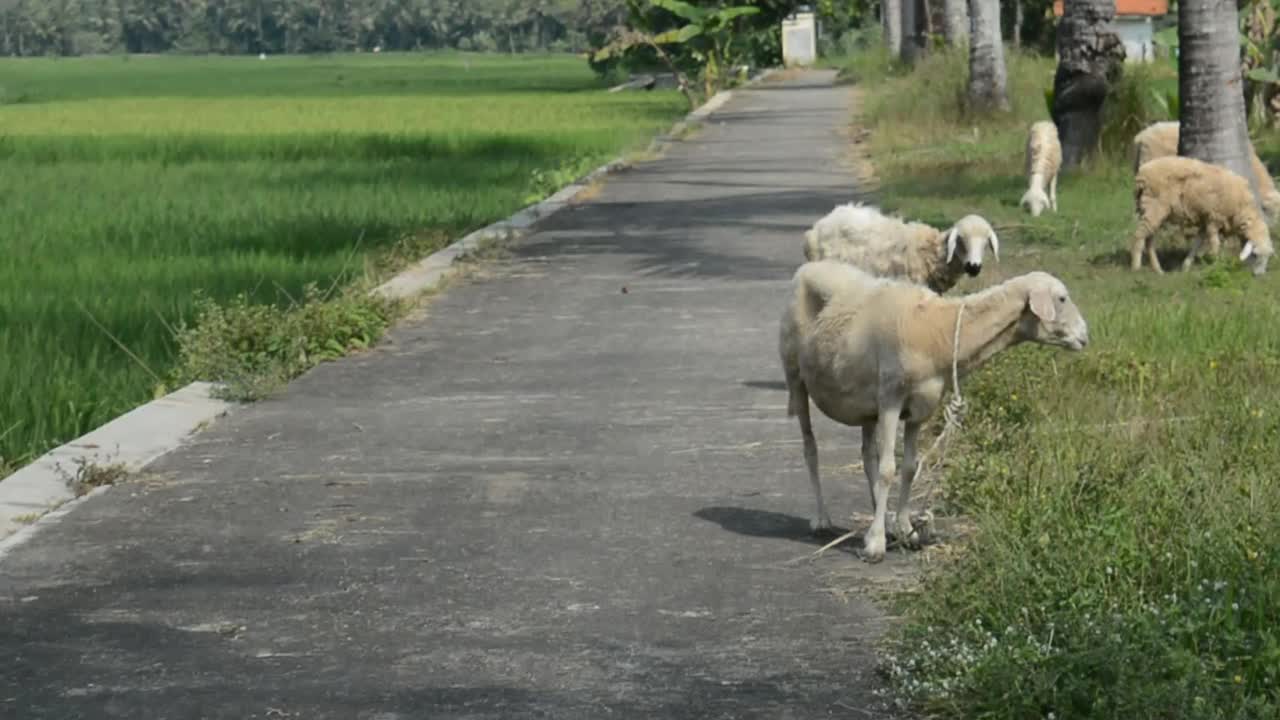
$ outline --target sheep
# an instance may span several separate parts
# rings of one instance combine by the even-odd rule
[[[874,207],[851,203],[836,207],[805,233],[804,255],[807,261],[834,259],[854,265],[879,276],[900,278],[924,285],[941,294],[955,285],[962,272],[975,277],[981,272],[985,247],[989,244],[995,259],[999,261],[999,242],[995,232],[987,221],[978,215],[968,215],[946,230],[938,230],[924,223],[910,222],[886,215]],[[957,248],[962,245],[964,250],[957,254]]]
[[[1020,200],[1020,207],[1026,207],[1033,217],[1038,217],[1047,207],[1057,212],[1056,191],[1057,179],[1062,160],[1062,152],[1056,125],[1050,121],[1040,121],[1031,125],[1026,146],[1026,173],[1028,177],[1029,187]],[[1048,190],[1046,194],[1046,182]]]
[[[1134,174],[1147,162],[1162,157],[1178,156],[1179,129],[1179,121],[1166,121],[1152,124],[1138,133],[1134,139]],[[1250,162],[1258,189],[1263,211],[1273,219],[1280,217],[1280,194],[1270,173],[1257,154],[1252,149]]]
[[[826,260],[803,264],[794,275],[792,292],[782,317],[778,345],[788,392],[788,416],[798,416],[808,473],[816,503],[815,531],[831,529],[831,520],[824,505],[819,476],[817,446],[811,423],[809,399],[828,417],[837,422],[861,428],[863,463],[874,507],[874,520],[864,535],[863,557],[872,563],[883,559],[886,546],[885,519],[889,491],[895,470],[894,450],[898,423],[904,421],[902,481],[896,519],[896,534],[901,542],[915,545],[909,510],[911,486],[917,463],[917,439],[922,425],[934,414],[951,379],[957,316],[963,308],[955,360],[960,375],[969,373],[1009,346],[1028,341],[1080,351],[1089,343],[1087,324],[1060,280],[1045,272],[1027,273],[985,290],[957,298],[945,298],[928,289],[895,279],[876,277],[847,264]]]
[[[1247,181],[1228,169],[1186,157],[1168,156],[1146,162],[1139,170],[1135,179],[1135,202],[1138,224],[1130,245],[1131,267],[1134,271],[1141,270],[1144,248],[1156,273],[1163,273],[1155,251],[1154,234],[1168,219],[1195,227],[1197,232],[1182,267],[1188,270],[1207,242],[1209,253],[1216,255],[1220,247],[1220,232],[1240,236],[1243,243],[1240,259],[1251,263],[1255,276],[1264,273],[1273,247],[1265,220],[1255,204]]]

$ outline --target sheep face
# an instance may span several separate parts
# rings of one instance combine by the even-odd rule
[[[1270,240],[1269,233],[1264,233],[1257,243],[1250,241],[1246,242],[1240,255],[1240,259],[1250,266],[1253,274],[1259,276],[1265,273],[1270,258],[1274,251]]]
[[[1039,217],[1050,205],[1050,201],[1047,195],[1043,191],[1036,189],[1029,189],[1023,196],[1020,201],[1020,206],[1026,209],[1034,217]]]
[[[1251,270],[1254,275],[1259,276],[1265,273],[1270,258],[1273,253],[1271,249],[1264,250],[1259,250],[1250,243],[1246,243],[1240,258],[1251,266]]]
[[[1070,297],[1065,284],[1048,273],[1036,272],[1028,277],[1029,286],[1028,301],[1018,327],[1019,334],[1025,339],[1047,345],[1062,347],[1075,351],[1083,350],[1089,341],[1087,322]]]
[[[972,277],[977,276],[982,270],[985,249],[989,245],[996,260],[999,260],[999,248],[998,239],[994,231],[984,218],[976,215],[969,215],[957,222],[947,233],[947,264],[951,264],[956,258],[959,249],[959,260],[963,265],[964,272]]]

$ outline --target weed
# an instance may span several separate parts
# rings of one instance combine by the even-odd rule
[[[97,488],[113,485],[126,478],[128,474],[127,466],[122,463],[100,463],[95,459],[80,457],[73,460],[74,470],[68,471],[59,464],[56,469],[62,476],[68,487],[76,497],[82,497]]]
[[[297,302],[286,306],[252,302],[248,295],[239,295],[223,305],[205,297],[198,299],[194,322],[178,327],[176,339],[179,357],[176,384],[183,384],[198,379],[219,383],[221,396],[236,400],[255,400],[266,396],[317,364],[369,347],[379,338],[399,310],[396,304],[354,289],[329,298],[314,285],[308,285]]]

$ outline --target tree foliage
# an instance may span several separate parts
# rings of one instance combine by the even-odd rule
[[[625,0],[0,0],[0,54],[27,56],[122,52],[139,53],[185,52],[200,53],[295,53],[367,50],[454,49],[491,51],[582,50],[598,46],[625,14]]]

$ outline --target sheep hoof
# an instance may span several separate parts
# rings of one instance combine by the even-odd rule
[[[864,550],[860,554],[862,560],[869,564],[876,564],[882,562],[886,553],[882,550],[876,553],[874,553]]]
[[[811,532],[815,535],[829,535],[833,537],[836,529],[828,513],[825,511],[813,518],[810,523]]]
[[[877,563],[883,560],[885,555],[886,543],[884,537],[875,537],[877,538],[864,537],[863,549],[860,553],[861,558],[868,563]]]

